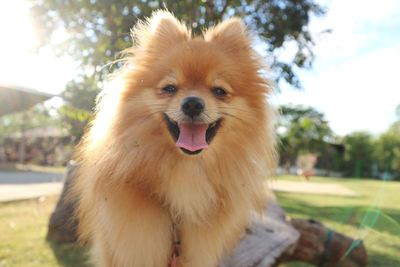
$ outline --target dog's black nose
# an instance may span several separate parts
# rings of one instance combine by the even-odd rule
[[[184,99],[183,100],[181,104],[181,110],[187,115],[191,117],[197,116],[199,115],[204,111],[205,105],[204,101],[200,98],[196,97],[188,97]]]

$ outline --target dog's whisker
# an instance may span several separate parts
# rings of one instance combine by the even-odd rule
[[[248,110],[235,107],[222,107],[218,109],[220,110],[235,111],[237,111],[242,114],[254,114],[254,111],[252,111]]]
[[[163,113],[160,111],[153,111],[155,112],[145,113],[139,114],[140,118],[141,117],[139,121],[137,122],[143,123],[143,121],[144,121],[155,115]],[[142,117],[143,116],[145,117]]]
[[[235,115],[225,112],[220,112],[220,114],[231,117],[232,118],[236,119],[242,122],[246,123],[246,120],[243,119]]]

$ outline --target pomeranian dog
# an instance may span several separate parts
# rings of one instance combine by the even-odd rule
[[[115,81],[109,93],[105,93],[97,103],[96,115],[77,150],[76,158],[80,166],[74,191],[79,200],[78,209],[80,238],[88,241],[91,248],[91,259],[95,266],[163,267],[172,266],[199,267],[215,267],[238,243],[245,232],[251,213],[262,211],[266,203],[263,181],[270,173],[275,163],[274,140],[271,111],[267,99],[271,91],[271,85],[265,77],[264,65],[252,47],[248,32],[240,19],[233,18],[205,31],[201,36],[192,36],[191,31],[167,11],[157,11],[151,18],[139,23],[132,31],[134,45],[126,53],[124,66],[115,76]]]

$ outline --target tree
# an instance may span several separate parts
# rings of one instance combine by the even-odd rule
[[[359,177],[373,177],[380,178],[387,177],[396,179],[400,179],[400,105],[395,109],[398,119],[388,130],[374,139],[371,134],[367,132],[357,132],[347,135],[344,139],[345,151],[345,171],[347,175]]]
[[[345,173],[350,176],[357,177],[373,177],[374,155],[374,142],[372,137],[370,133],[366,132],[355,132],[348,135],[344,138],[343,142],[345,146]]]
[[[54,110],[48,108],[43,104],[39,104],[25,111],[10,114],[0,117],[0,141],[7,137],[12,137],[19,133],[35,128],[43,128],[51,126],[55,126],[61,129],[65,126],[56,116],[49,114],[54,112]]]
[[[297,106],[288,105],[279,107],[280,115],[277,127],[280,140],[280,144],[279,148],[280,152],[281,163],[285,165],[293,165],[300,154],[305,154],[310,153],[327,156],[330,145],[328,142],[333,140],[333,133],[324,117],[324,115],[311,107]]]
[[[89,89],[94,82],[98,77],[94,76],[90,77],[87,77],[81,81],[73,81],[69,82],[65,90],[63,91],[62,96],[66,102],[59,110],[60,116],[61,114],[63,120],[68,126],[69,132],[72,136],[76,137],[76,141],[79,141],[83,134],[84,128],[87,123],[92,117],[92,113],[91,112],[95,104],[95,98],[99,91],[98,88]]]
[[[396,179],[400,179],[400,120],[392,125],[387,132],[383,133],[378,139],[376,143],[376,149],[374,154],[378,163],[379,171],[383,173],[390,173],[392,177]]]
[[[98,92],[99,84],[109,72],[118,67],[117,63],[106,68],[102,68],[108,63],[114,61],[119,52],[131,46],[130,29],[138,20],[150,15],[153,10],[161,8],[167,8],[175,13],[177,17],[188,23],[196,34],[200,33],[203,28],[215,25],[218,21],[231,16],[238,16],[243,17],[246,24],[260,36],[270,59],[272,69],[278,80],[283,80],[296,87],[300,87],[300,82],[295,72],[295,68],[307,68],[311,66],[314,57],[312,49],[315,42],[309,31],[308,26],[311,16],[322,16],[326,11],[314,0],[282,0],[260,1],[216,0],[177,1],[169,0],[159,1],[99,0],[88,1],[84,0],[71,1],[67,0],[31,0],[33,4],[32,12],[40,31],[42,46],[51,43],[59,55],[66,54],[73,56],[81,65],[82,73],[75,81],[68,86],[68,93],[75,95],[81,94],[84,90],[96,92],[87,94],[94,95]],[[279,51],[290,43],[294,43],[296,48],[292,60],[286,61],[279,59]],[[92,99],[87,102],[93,105]],[[73,101],[70,105],[76,105]]]

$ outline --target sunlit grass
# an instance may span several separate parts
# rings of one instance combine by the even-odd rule
[[[83,266],[84,257],[79,248],[71,245],[58,245],[50,243],[46,241],[47,225],[49,216],[53,209],[56,202],[57,197],[53,197],[10,203],[0,203],[0,267],[38,267],[71,266]]]
[[[322,195],[278,193],[278,198],[281,204],[292,217],[312,218],[321,221],[327,226],[337,231],[357,239],[358,238],[363,239],[369,255],[369,266],[395,267],[400,266],[400,258],[398,254],[400,250],[400,182],[387,182],[375,180],[332,178],[315,177],[309,182],[334,183],[340,184],[354,191],[360,195],[356,197],[330,196]],[[278,178],[279,179],[298,181],[302,181],[302,177],[287,176]],[[289,264],[288,266],[309,266],[307,265]]]

